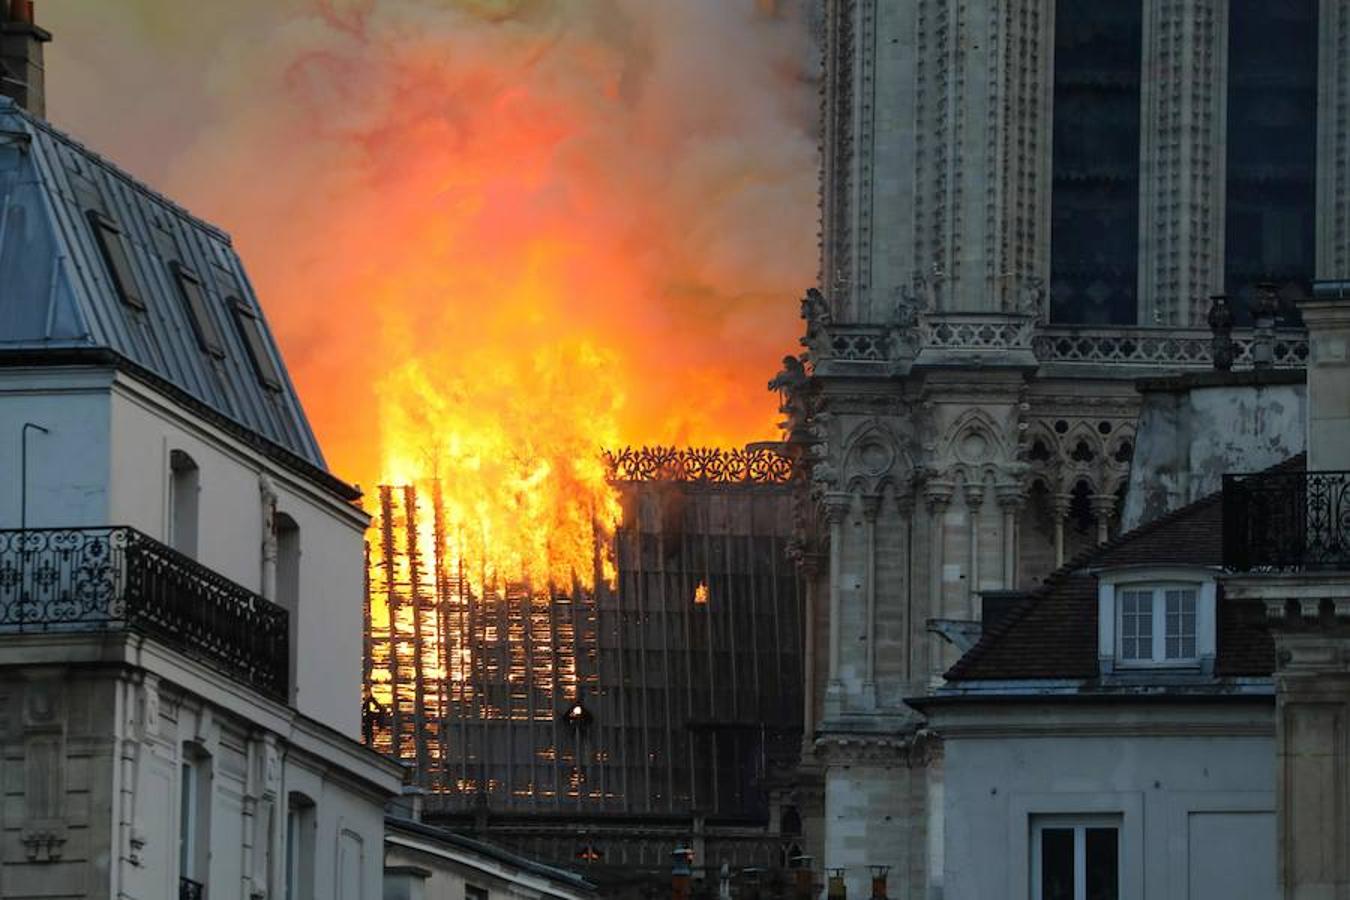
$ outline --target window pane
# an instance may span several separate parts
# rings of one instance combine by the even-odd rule
[[[1119,853],[1118,830],[1114,828],[1087,828],[1085,840],[1086,900],[1118,900],[1119,888]]]
[[[1055,7],[1051,212],[1050,312],[1053,321],[1098,324],[1133,324],[1136,319],[1138,236],[1142,2],[1058,0]]]
[[[1245,321],[1256,282],[1267,281],[1279,284],[1284,314],[1295,314],[1292,297],[1308,290],[1314,267],[1315,180],[1317,129],[1318,3],[1314,0],[1230,0],[1228,61],[1226,226],[1225,237],[1226,288],[1240,321]]]
[[[1123,591],[1121,597],[1121,650],[1122,658],[1128,660],[1146,659],[1152,657],[1152,594],[1148,591]]]
[[[1166,658],[1171,659],[1191,658],[1195,656],[1196,614],[1196,593],[1194,589],[1175,589],[1166,591]]]
[[[1074,828],[1046,828],[1041,831],[1041,900],[1074,900]]]

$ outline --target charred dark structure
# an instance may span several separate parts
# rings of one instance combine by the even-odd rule
[[[801,748],[803,719],[803,592],[789,549],[793,525],[792,464],[771,446],[740,451],[641,449],[608,454],[611,481],[619,492],[624,513],[611,552],[618,572],[612,583],[568,592],[489,583],[450,560],[436,487],[383,487],[368,558],[365,731],[368,744],[409,764],[413,781],[422,788],[425,820],[480,834],[533,856],[589,869],[668,874],[672,848],[690,845],[707,864],[783,868],[800,852],[795,838],[800,826],[787,785]]]

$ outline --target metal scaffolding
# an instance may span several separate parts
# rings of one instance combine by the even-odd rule
[[[792,526],[791,465],[770,450],[740,452],[645,450],[610,455],[611,476],[623,503],[623,518],[612,548],[618,572],[616,584],[568,593],[489,583],[482,573],[463,572],[450,556],[437,487],[382,487],[367,557],[366,740],[376,749],[410,763],[430,810],[563,814],[709,815],[745,822],[766,817],[768,776],[793,764],[800,749],[803,705],[802,589],[786,550]]]

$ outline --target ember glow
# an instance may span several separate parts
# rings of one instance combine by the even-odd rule
[[[790,2],[710,0],[289,0],[200,4],[169,0],[70,0],[39,4],[39,16],[57,34],[48,59],[53,120],[234,234],[334,471],[365,485],[441,482],[448,527],[472,563],[488,548],[505,578],[588,578],[595,539],[619,514],[599,461],[600,448],[636,444],[733,446],[775,436],[776,406],[763,387],[797,332],[795,298],[814,277],[815,89],[803,10]]]

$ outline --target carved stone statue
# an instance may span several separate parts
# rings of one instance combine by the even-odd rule
[[[1212,332],[1211,346],[1212,360],[1215,369],[1221,371],[1231,370],[1236,354],[1231,334],[1233,326],[1233,315],[1225,295],[1219,294],[1211,297],[1212,303],[1207,316],[1207,321]]]
[[[260,503],[262,532],[261,545],[261,593],[265,599],[275,599],[276,573],[278,554],[278,542],[275,521],[277,504],[279,496],[274,483],[267,473],[262,473],[259,478]]]
[[[1046,293],[1044,280],[1037,276],[1029,276],[1022,280],[1018,295],[1017,313],[1031,317],[1035,322],[1043,322],[1045,318],[1045,303]]]
[[[768,384],[769,389],[775,391],[781,391],[789,395],[798,390],[807,383],[809,377],[802,362],[798,357],[789,355],[783,358],[783,368]]]
[[[923,292],[923,279],[917,272],[909,285],[902,285],[895,290],[898,296],[893,313],[893,321],[896,327],[902,330],[910,330],[917,326],[920,315],[928,309]]]
[[[945,275],[938,263],[934,262],[927,275],[916,272],[914,278],[916,287],[921,291],[922,299],[920,309],[927,312],[936,312],[938,308],[938,285],[944,279]]]
[[[812,287],[807,289],[801,301],[801,318],[807,322],[809,335],[818,326],[831,324],[831,315],[828,304],[818,288]]]
[[[810,379],[803,362],[799,357],[789,355],[783,358],[783,368],[768,384],[769,389],[781,393],[780,411],[788,417],[782,424],[790,442],[801,442],[809,436],[805,430],[809,417],[809,412],[805,390]]]

